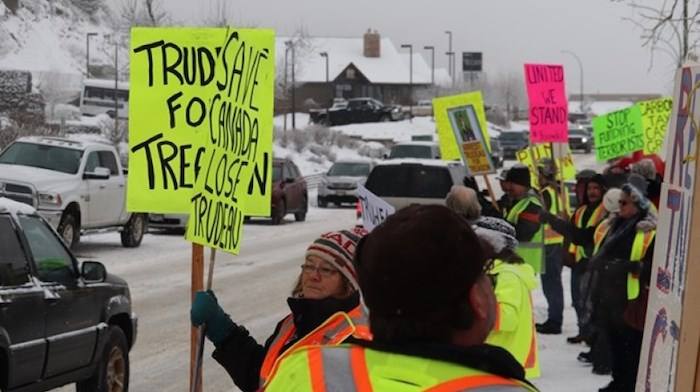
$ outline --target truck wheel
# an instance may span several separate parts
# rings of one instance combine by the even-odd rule
[[[73,248],[79,243],[80,237],[80,229],[74,216],[69,213],[65,213],[61,219],[60,223],[57,230],[64,242],[69,248]]]
[[[306,196],[303,199],[302,205],[300,210],[294,214],[296,222],[301,222],[305,221],[306,216],[308,208],[308,200]]]
[[[328,204],[328,203],[326,199],[319,196],[317,199],[317,203],[318,207],[322,208],[326,208]]]
[[[125,225],[121,234],[121,242],[124,247],[138,247],[142,240],[144,234],[147,229],[147,219],[145,214],[133,214],[129,220]]]
[[[76,387],[77,392],[128,392],[129,378],[129,367],[128,344],[124,333],[119,327],[112,325],[107,331],[105,346],[95,372],[90,378],[77,382]]]
[[[286,203],[284,199],[282,199],[279,204],[279,208],[276,215],[272,217],[272,225],[280,225],[283,221],[287,213],[286,210]]]

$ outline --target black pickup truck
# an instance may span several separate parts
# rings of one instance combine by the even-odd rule
[[[389,106],[385,105],[380,101],[373,98],[353,98],[347,100],[347,105],[337,105],[329,109],[318,109],[310,111],[310,122],[323,125],[341,125],[354,123],[375,122],[383,122],[394,121],[403,119],[404,114],[400,106]]]

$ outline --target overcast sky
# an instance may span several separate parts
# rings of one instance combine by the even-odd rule
[[[653,68],[649,69],[651,58],[649,48],[642,48],[641,30],[622,18],[632,16],[632,9],[624,3],[599,0],[355,0],[349,1],[327,0],[262,0],[250,1],[214,0],[166,0],[165,4],[174,17],[188,24],[196,24],[208,16],[218,3],[225,2],[232,22],[243,26],[275,29],[277,35],[291,35],[302,26],[311,36],[360,37],[370,28],[391,39],[395,45],[412,44],[415,51],[422,51],[429,65],[431,52],[421,49],[428,44],[436,47],[436,67],[447,68],[448,30],[452,31],[452,48],[454,52],[483,52],[483,68],[491,78],[510,72],[522,73],[525,62],[564,64],[568,94],[578,94],[580,90],[580,69],[574,56],[560,52],[565,49],[576,54],[583,64],[584,93],[672,93],[674,71],[673,62],[664,52],[655,52]],[[459,70],[461,57],[458,53],[457,62]]]

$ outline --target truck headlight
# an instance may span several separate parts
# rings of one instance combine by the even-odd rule
[[[582,143],[586,143],[588,140],[588,139],[584,137],[585,138],[580,139],[582,140]]]
[[[38,193],[38,199],[40,205],[55,206],[61,206],[62,202],[60,194],[56,193],[46,192]]]

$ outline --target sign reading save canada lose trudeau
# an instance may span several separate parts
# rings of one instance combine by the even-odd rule
[[[131,60],[129,135],[129,167],[127,207],[130,211],[174,213],[192,213],[189,223],[190,239],[229,251],[237,249],[243,206],[245,215],[267,216],[270,212],[274,67],[274,34],[272,30],[204,28],[133,28],[131,38]]]
[[[525,75],[529,104],[530,139],[532,143],[549,142],[557,142],[568,143],[568,105],[566,97],[564,81],[564,70],[562,65],[530,64],[525,64]]]
[[[599,161],[605,161],[632,153],[639,150],[643,150],[644,146],[641,111],[639,105],[634,105],[625,109],[609,113],[605,115],[596,117],[593,120],[594,138],[595,142],[596,158]]]

